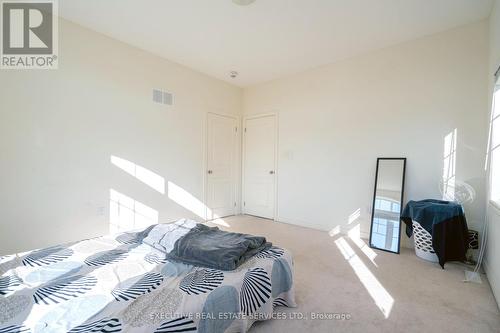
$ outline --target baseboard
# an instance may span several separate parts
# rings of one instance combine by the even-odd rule
[[[282,217],[278,217],[274,220],[277,222],[302,227],[319,231],[323,231],[329,233],[333,228],[326,228],[322,225],[312,223],[300,220],[301,219],[286,218]],[[346,236],[353,227],[349,225],[340,225],[340,229],[338,234]],[[369,239],[369,233],[364,231],[360,231],[360,238],[365,239]]]
[[[297,219],[288,218],[279,216],[275,218],[276,223],[277,222],[293,225],[297,226],[316,230],[321,231],[330,231],[326,229],[321,225],[308,222]]]

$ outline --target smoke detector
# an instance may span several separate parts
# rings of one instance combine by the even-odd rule
[[[241,6],[245,6],[249,5],[255,1],[256,0],[232,0],[232,2],[236,4]]]
[[[236,71],[230,71],[230,77],[234,79],[235,78],[238,76],[238,72]]]

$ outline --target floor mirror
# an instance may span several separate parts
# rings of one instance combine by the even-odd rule
[[[400,221],[403,199],[406,162],[406,158],[378,158],[376,167],[374,193],[372,209],[370,236],[370,247],[394,253],[399,253],[400,249],[400,231],[401,225]]]

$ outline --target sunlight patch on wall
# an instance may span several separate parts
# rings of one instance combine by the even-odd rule
[[[168,180],[168,195],[169,199],[173,201],[177,204],[190,211],[197,216],[204,220],[209,220],[211,223],[230,228],[230,225],[216,214],[201,201],[183,188],[172,182]]]
[[[394,299],[387,291],[374,275],[362,261],[352,248],[342,236],[335,241],[336,245],[359,279],[373,300],[384,316],[386,318],[388,318],[392,309],[394,303]]]
[[[112,155],[111,155],[110,159],[112,164],[116,166],[127,173],[131,175],[140,181],[154,189],[162,194],[165,194],[165,178],[157,174],[152,171],[125,159]]]
[[[443,173],[442,177],[443,185],[443,200],[454,200],[455,196],[456,164],[457,142],[457,130],[456,128],[448,134],[446,136],[444,139],[444,146],[443,169]]]
[[[159,215],[158,211],[113,189],[110,189],[110,233],[122,232],[124,231],[143,228],[153,224],[157,224],[159,219]]]
[[[207,208],[205,204],[190,193],[181,187],[170,181],[168,181],[168,197],[176,203],[203,219],[206,219],[208,207]]]
[[[500,205],[500,83],[497,81],[496,89],[493,97],[493,101],[490,125],[490,134],[488,151],[490,155],[490,199]]]
[[[361,213],[361,209],[359,208],[351,214],[350,215],[348,219],[348,224],[350,224],[354,222],[360,217]]]

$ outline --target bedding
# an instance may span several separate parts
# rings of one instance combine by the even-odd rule
[[[271,319],[276,306],[294,307],[293,260],[289,251],[275,246],[258,253],[233,271],[226,271],[195,266],[168,260],[165,253],[146,243],[153,241],[148,236],[153,226],[142,231],[123,233],[84,240],[79,242],[0,257],[0,333],[27,332],[196,332],[246,332],[255,320]],[[156,243],[171,244],[175,237],[182,237],[177,233],[173,233],[170,240],[165,239]]]
[[[185,235],[193,228],[197,226],[198,223],[192,220],[186,219],[180,219],[174,223],[160,224],[155,225],[147,232],[147,236],[143,239],[143,243],[145,243],[155,248],[164,253],[169,253],[173,249],[176,242]]]
[[[199,224],[192,228],[175,242],[173,249],[167,255],[167,259],[199,266],[224,270],[233,270],[257,253],[270,248],[273,245],[263,237],[231,232],[222,231],[217,227],[209,227],[205,225]]]

